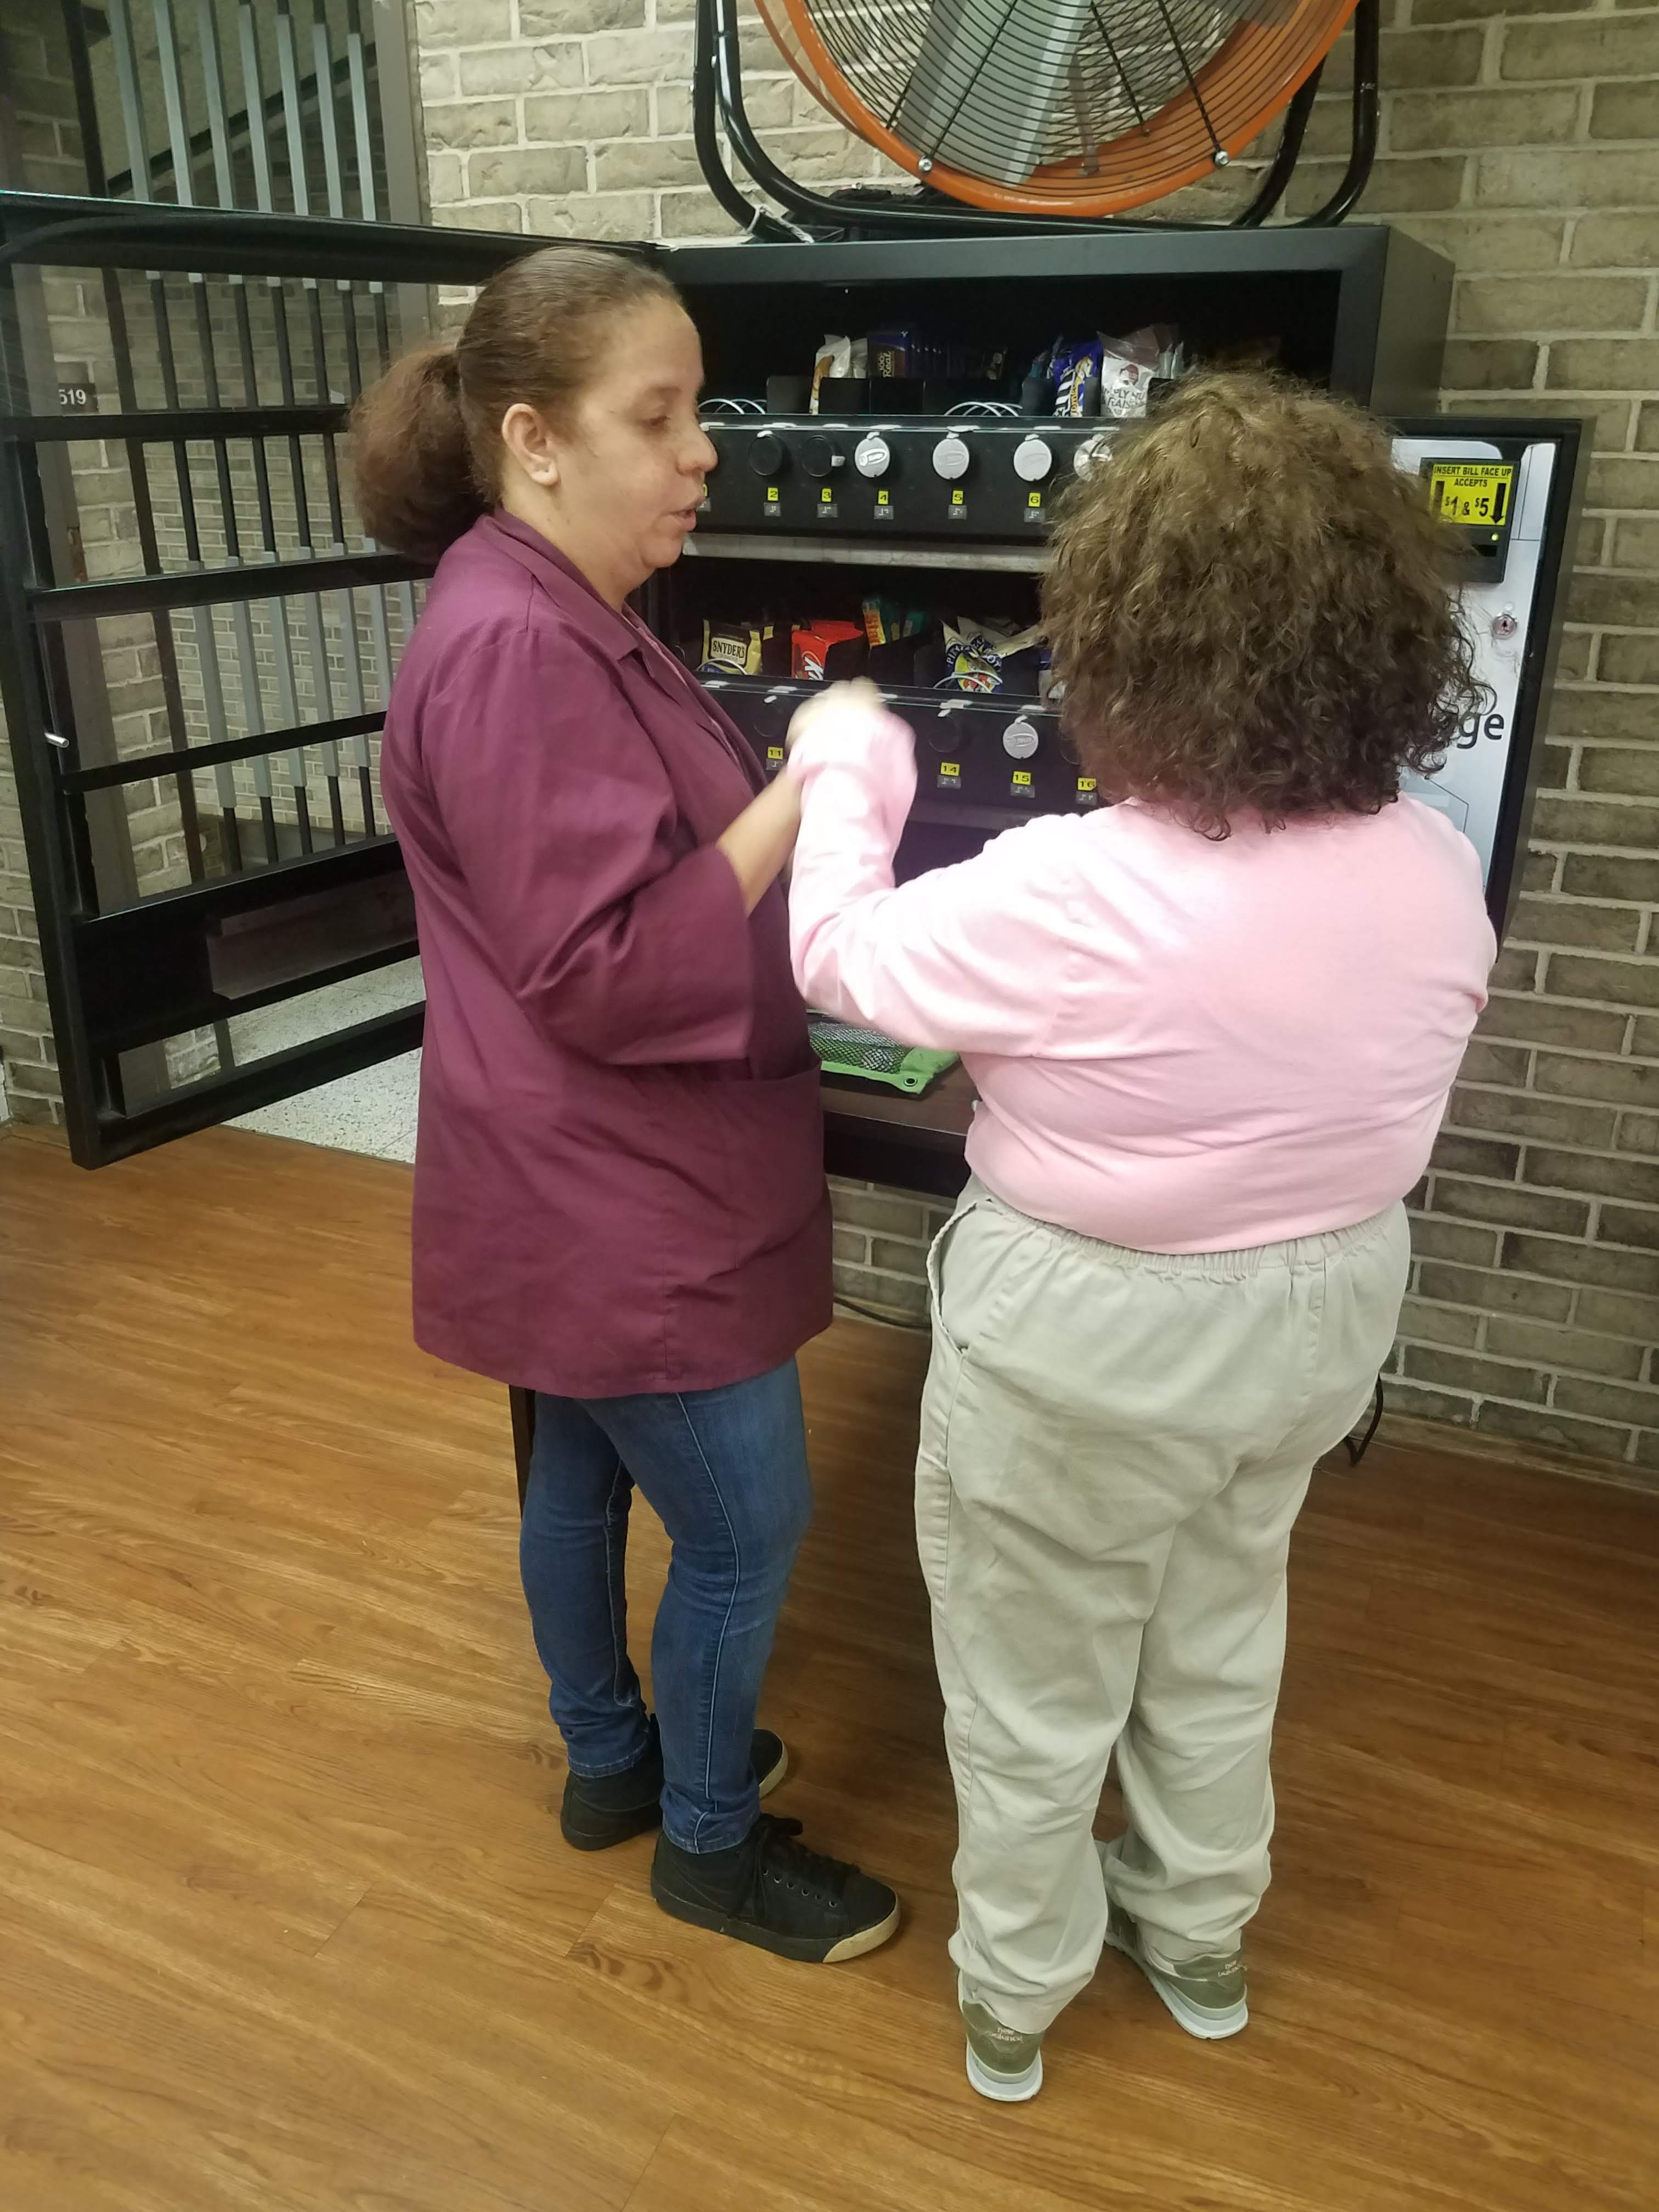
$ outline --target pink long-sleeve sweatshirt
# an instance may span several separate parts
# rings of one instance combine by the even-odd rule
[[[1496,952],[1474,848],[1434,810],[1406,798],[1373,815],[1304,820],[1273,832],[1242,823],[1218,843],[1134,801],[1085,816],[1047,816],[997,837],[973,859],[894,887],[893,855],[915,790],[916,770],[907,726],[855,700],[825,701],[790,757],[805,810],[790,891],[795,975],[810,1006],[918,1045],[960,1051],[981,1096],[967,1146],[969,1165],[998,1196],[1031,1216],[1122,1246],[1164,1254],[1239,1249],[1328,1231],[1370,1217],[1407,1193],[1422,1175]]]

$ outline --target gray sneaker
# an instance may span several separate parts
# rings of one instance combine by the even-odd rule
[[[1023,2033],[1003,2026],[983,2003],[966,1999],[959,1977],[959,2003],[967,2033],[966,2069],[970,2085],[981,2095],[995,2102],[1025,2102],[1036,2095],[1042,2085],[1042,2033]]]
[[[1201,2039],[1223,2039],[1238,2033],[1249,2023],[1242,1948],[1182,1961],[1164,1961],[1146,1941],[1137,1921],[1114,1902],[1109,1902],[1106,1942],[1127,1956],[1141,1970],[1179,2025],[1190,2034]]]

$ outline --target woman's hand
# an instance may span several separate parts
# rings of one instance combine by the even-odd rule
[[[831,684],[822,695],[806,702],[793,716],[786,740],[786,752],[792,752],[802,738],[853,712],[879,714],[885,712],[885,704],[879,689],[866,678]]]
[[[801,795],[799,784],[788,775],[779,774],[734,821],[716,842],[737,875],[747,913],[751,913],[785,865],[795,842],[801,819]]]

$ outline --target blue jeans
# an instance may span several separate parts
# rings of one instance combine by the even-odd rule
[[[648,1748],[647,1716],[627,1645],[625,1558],[629,1507],[636,1482],[672,1539],[672,1563],[653,1638],[653,1675],[665,1771],[664,1826],[672,1843],[702,1854],[738,1844],[754,1825],[759,1807],[750,1748],[759,1693],[788,1576],[811,1515],[811,1495],[798,1374],[793,1360],[764,1376],[717,1389],[586,1400],[538,1395],[521,1534],[520,1567],[537,1650],[551,1682],[550,1705],[575,1775],[592,1778],[620,1772]]]

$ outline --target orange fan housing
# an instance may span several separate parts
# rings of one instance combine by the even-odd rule
[[[1244,0],[1229,10],[1184,8],[1189,39],[1182,44],[1175,12],[1161,0],[1099,0],[1089,9],[1089,38],[1097,70],[1092,86],[1072,75],[1078,98],[1069,131],[1079,142],[1086,139],[1090,94],[1111,93],[1110,70],[1135,112],[1125,118],[1121,99],[1103,103],[1118,110],[1109,134],[1060,158],[1038,158],[1021,179],[979,173],[959,157],[954,163],[905,140],[899,101],[887,100],[888,121],[871,104],[892,89],[894,36],[918,38],[940,0],[918,0],[908,23],[902,6],[872,7],[867,0],[757,0],[767,29],[799,79],[836,118],[907,171],[947,195],[990,211],[1047,216],[1100,217],[1133,208],[1199,181],[1246,150],[1321,64],[1353,15],[1358,0]],[[1155,107],[1139,100],[1112,34],[1133,25],[1141,39],[1164,25],[1168,43],[1159,58],[1167,76],[1173,57],[1181,82]],[[1222,33],[1192,63],[1192,21],[1207,13]],[[1018,39],[1019,11],[1054,8],[1054,0],[1011,0],[1002,21]],[[1041,15],[1029,35],[1042,36]]]

